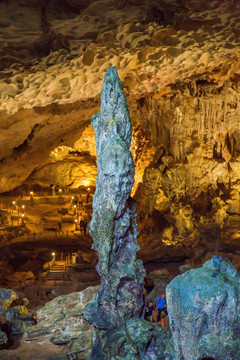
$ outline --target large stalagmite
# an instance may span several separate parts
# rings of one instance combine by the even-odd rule
[[[163,354],[170,335],[168,330],[160,330],[140,318],[143,307],[142,292],[145,272],[141,260],[137,260],[136,256],[139,246],[136,238],[138,233],[136,222],[136,203],[131,199],[130,194],[133,185],[134,165],[129,147],[130,147],[132,131],[127,104],[115,66],[107,70],[101,95],[101,112],[92,118],[92,124],[96,133],[97,162],[98,172],[96,184],[96,190],[93,203],[93,214],[90,226],[90,232],[94,241],[93,248],[97,251],[99,259],[97,269],[101,277],[101,284],[96,301],[87,305],[83,312],[84,317],[95,327],[96,337],[91,360],[120,360],[159,359],[159,353]]]
[[[143,281],[145,272],[141,261],[136,259],[136,253],[140,249],[136,239],[137,235],[136,214],[136,203],[129,197],[133,185],[134,165],[129,147],[131,143],[132,130],[128,111],[128,107],[115,66],[107,70],[101,95],[101,112],[92,118],[92,122],[96,135],[97,161],[98,173],[96,183],[96,190],[93,202],[93,214],[90,226],[90,232],[94,242],[93,248],[97,251],[99,259],[97,269],[101,277],[101,286],[98,293],[98,300],[85,309],[85,317],[94,325],[95,329],[102,329],[107,330],[118,327],[128,320],[139,316],[143,306],[142,295]]]

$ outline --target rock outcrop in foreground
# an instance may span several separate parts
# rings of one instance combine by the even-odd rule
[[[219,256],[214,256],[211,260],[207,261],[201,268],[188,271],[182,275],[175,278],[167,287],[167,298],[171,329],[173,338],[174,351],[167,351],[166,356],[166,360],[201,360],[205,358],[221,360],[235,360],[240,359],[240,276],[234,267],[225,261]]]
[[[165,344],[161,339],[161,335],[153,325],[141,320],[140,317],[143,306],[142,293],[145,272],[141,261],[136,259],[136,254],[139,249],[139,245],[136,239],[138,233],[136,222],[136,203],[129,197],[133,185],[134,165],[129,147],[130,147],[132,131],[128,111],[128,107],[116,69],[116,67],[108,68],[104,81],[101,97],[101,112],[92,118],[92,124],[96,133],[97,162],[98,172],[96,184],[96,190],[93,203],[93,214],[90,226],[90,232],[94,241],[93,248],[97,251],[99,259],[97,269],[101,278],[101,284],[96,301],[87,305],[83,313],[88,322],[94,325],[96,333],[96,340],[93,348],[92,359],[96,360],[105,359],[123,359],[127,360],[150,359],[159,359],[159,348],[164,349]]]
[[[46,347],[52,344],[59,346],[63,346],[61,359],[75,358],[87,359],[91,353],[93,334],[93,328],[80,317],[83,307],[85,307],[87,303],[93,300],[96,294],[97,287],[90,287],[80,292],[77,292],[66,295],[60,296],[51,301],[46,303],[44,307],[37,311],[37,324],[31,328],[27,329],[24,334],[24,341],[30,344],[45,344]],[[58,359],[58,349],[56,349],[56,353],[54,359]],[[44,356],[40,359],[45,359]]]

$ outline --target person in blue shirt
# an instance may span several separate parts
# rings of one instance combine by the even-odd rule
[[[167,316],[168,314],[166,306],[166,299],[164,294],[162,294],[162,296],[157,299],[156,306],[158,310],[158,318],[157,320],[159,323],[161,314],[163,311]]]

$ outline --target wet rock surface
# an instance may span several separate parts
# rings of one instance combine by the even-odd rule
[[[172,351],[166,350],[166,359],[171,360],[200,360],[204,358],[210,358],[222,360],[237,360],[240,356],[240,342],[239,338],[240,330],[239,324],[240,324],[239,314],[240,304],[240,275],[234,267],[219,256],[214,256],[211,260],[207,261],[201,268],[188,271],[181,275],[176,277],[167,287],[167,299],[170,321],[170,325],[173,337],[173,346]]]

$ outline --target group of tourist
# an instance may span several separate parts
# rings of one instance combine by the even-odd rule
[[[154,304],[151,300],[148,304],[145,309],[145,319],[150,322],[158,322],[161,320],[159,319],[164,319],[168,316],[166,299],[164,294],[162,294],[157,300],[154,307]]]
[[[78,220],[79,227],[81,234],[82,235],[86,235],[87,231],[87,222],[83,217],[79,217]],[[62,225],[62,221],[59,221],[58,224],[58,231],[59,235],[60,233],[64,234]],[[77,227],[76,225],[76,229],[77,231]]]
[[[72,205],[76,205],[80,207],[82,207],[83,203],[83,198],[81,193],[78,195],[75,194],[72,198]],[[87,190],[86,195],[86,205],[90,199],[90,194]]]

